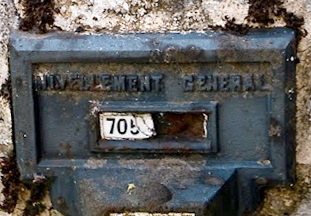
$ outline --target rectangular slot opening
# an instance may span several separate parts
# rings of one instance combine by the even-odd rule
[[[96,143],[91,150],[95,152],[116,153],[167,153],[171,154],[180,153],[209,153],[218,151],[217,142],[217,103],[213,102],[205,103],[189,103],[173,104],[156,102],[154,103],[139,103],[129,104],[122,102],[106,102],[102,104],[95,103],[91,108],[93,110],[98,110],[92,124],[91,137],[91,143]]]
[[[109,112],[105,112],[100,114],[100,132],[102,140],[130,140],[159,139],[179,141],[180,140],[201,140],[207,137],[208,113],[176,113],[170,112],[148,113],[131,113]]]
[[[157,131],[157,137],[168,139],[180,140],[189,139],[204,139],[207,137],[207,133],[208,113],[173,113],[167,112],[165,113],[156,113],[152,115],[153,117],[156,133]]]

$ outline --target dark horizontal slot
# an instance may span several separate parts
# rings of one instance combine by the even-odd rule
[[[207,135],[207,114],[201,113],[172,113],[168,112],[166,113],[156,113],[152,114],[153,120],[155,125],[155,129],[157,134],[153,139],[159,138],[172,139],[177,141],[180,140],[205,139]]]

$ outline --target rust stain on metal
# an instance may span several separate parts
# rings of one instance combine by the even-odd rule
[[[272,137],[281,137],[281,128],[277,121],[275,119],[271,119],[271,122],[269,130],[269,136]]]
[[[202,138],[206,137],[205,129],[204,128],[206,119],[202,113],[161,113],[152,116],[155,122],[156,129],[158,136],[162,136],[165,137],[182,139],[183,138]]]
[[[65,153],[66,157],[70,158],[72,156],[71,149],[72,151],[72,147],[71,144],[67,143],[62,143],[59,145],[62,151],[61,153]]]

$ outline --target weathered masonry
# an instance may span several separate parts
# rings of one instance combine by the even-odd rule
[[[51,189],[53,206],[66,215],[78,215],[95,216],[126,212],[141,212],[162,213],[179,212],[197,216],[210,215],[242,215],[253,210],[261,200],[261,192],[264,188],[293,182],[294,177],[295,77],[295,36],[293,31],[285,28],[255,30],[242,37],[221,32],[178,34],[131,34],[119,36],[99,35],[50,34],[45,37],[17,32],[11,35],[11,54],[10,61],[13,91],[13,110],[15,143],[18,163],[23,180],[31,180],[36,173],[54,179]]]

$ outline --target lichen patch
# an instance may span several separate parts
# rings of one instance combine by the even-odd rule
[[[17,165],[14,157],[6,158],[8,157],[4,157],[0,159],[1,160],[0,165],[2,175],[1,180],[1,181],[3,185],[2,193],[4,197],[4,199],[0,205],[0,209],[1,209],[6,212],[11,213],[12,213],[17,203],[19,190],[20,190],[20,185],[21,183],[19,179],[20,175],[18,169],[17,170]]]

